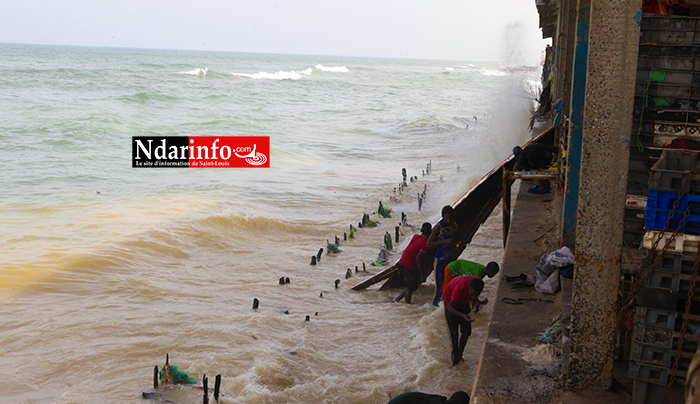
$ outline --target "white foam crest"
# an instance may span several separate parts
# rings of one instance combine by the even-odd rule
[[[245,77],[253,79],[258,79],[281,80],[298,80],[302,78],[301,74],[295,71],[280,71],[275,73],[260,72],[256,74],[238,73],[231,73],[232,75],[241,77]]]
[[[179,74],[184,74],[196,76],[206,76],[208,71],[208,68],[204,67],[206,68],[197,68],[193,70],[184,72],[179,72]]]
[[[447,67],[446,70],[449,71],[453,71],[456,69],[449,67]]]
[[[313,71],[313,69],[312,68],[308,68],[302,71],[299,71],[298,73],[306,75],[311,75]]]
[[[315,66],[315,68],[321,71],[332,72],[341,72],[339,73],[349,72],[349,68],[348,70],[345,66],[337,66],[327,67],[320,64],[319,64]]]
[[[508,73],[504,71],[500,70],[482,68],[480,72],[482,75],[489,76],[504,76],[508,75]]]

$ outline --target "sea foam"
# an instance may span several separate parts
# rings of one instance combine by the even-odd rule
[[[328,67],[318,64],[312,68],[310,67],[306,69],[298,71],[294,70],[290,71],[279,71],[275,73],[260,72],[256,74],[240,73],[231,73],[232,75],[254,79],[283,80],[298,80],[302,78],[302,75],[309,76],[316,70],[321,71],[339,73],[350,72],[345,66],[338,66]]]
[[[332,72],[338,72],[340,73],[349,72],[349,68],[348,70],[345,66],[339,66],[327,67],[320,64],[319,64],[315,66],[315,69],[317,69],[321,71]]]
[[[197,68],[193,70],[184,72],[179,72],[179,74],[184,74],[196,76],[206,76],[208,71],[209,70],[205,67],[206,68]]]
[[[298,72],[294,71],[280,71],[275,73],[260,72],[256,74],[238,73],[231,73],[232,75],[241,77],[245,77],[253,79],[258,79],[281,80],[299,80],[302,76]]]
[[[504,76],[508,75],[508,73],[504,71],[500,70],[490,69],[481,69],[480,73],[485,76]]]

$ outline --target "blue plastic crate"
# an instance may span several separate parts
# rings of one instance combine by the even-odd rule
[[[667,191],[650,188],[648,189],[647,204],[647,208],[664,209],[672,209],[675,202],[679,197],[679,191]],[[676,208],[677,212],[684,212],[689,206],[690,208],[691,214],[700,214],[700,195],[694,194],[686,194],[681,197],[680,202]]]
[[[649,230],[664,230],[669,232],[673,232],[677,229],[684,216],[683,210],[674,213],[668,226],[665,230],[664,226],[671,212],[671,209],[657,209],[647,207],[645,224],[645,228]],[[692,213],[680,227],[679,232],[681,233],[693,235],[700,235],[700,215],[694,215]]]

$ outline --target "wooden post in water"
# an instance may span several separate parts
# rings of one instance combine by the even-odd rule
[[[399,243],[399,234],[400,228],[401,227],[397,226],[395,228],[395,242],[398,243]]]
[[[215,378],[214,395],[215,400],[218,404],[219,401],[219,397],[221,380],[221,374],[217,374]]]
[[[208,390],[208,380],[205,374],[203,376],[203,404],[207,404],[209,403]]]
[[[318,262],[320,262],[323,252],[323,248],[320,248],[316,256]]]
[[[159,385],[158,383],[159,369],[157,365],[155,365],[154,370],[154,374],[153,383],[154,389],[158,389]]]
[[[258,309],[259,305],[259,300],[256,298],[254,298],[253,303],[253,309]],[[167,360],[166,363],[167,365]]]
[[[312,256],[311,262],[310,265],[316,265],[317,263],[317,258],[316,256]]]

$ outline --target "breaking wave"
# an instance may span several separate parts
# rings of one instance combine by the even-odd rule
[[[303,70],[279,71],[276,73],[261,72],[254,74],[233,72],[231,75],[253,79],[282,80],[298,80],[305,76],[310,76],[315,71],[319,71],[337,73],[344,73],[350,71],[344,66],[339,66],[327,67],[320,64]]]
[[[448,118],[432,116],[428,116],[413,120],[401,123],[397,129],[401,133],[421,134],[442,133],[452,132],[463,129],[467,123],[466,119],[457,117],[452,118]]]
[[[260,72],[256,74],[238,73],[230,73],[235,76],[250,78],[253,79],[283,80],[298,80],[302,78],[301,74],[295,71],[290,71],[286,72],[284,71],[280,71],[275,73]]]
[[[480,73],[485,76],[506,76],[509,74],[506,72],[501,70],[489,69],[484,68],[482,69],[481,69]]]
[[[263,216],[252,216],[232,214],[220,213],[193,220],[192,225],[201,231],[209,233],[214,232],[221,235],[242,234],[248,235],[253,234],[277,235],[290,233],[297,234],[305,234],[309,229],[305,226],[290,222]]]
[[[205,67],[206,68],[197,68],[193,70],[189,71],[181,72],[177,72],[180,74],[184,74],[196,76],[206,76],[208,71],[209,70]]]
[[[320,64],[319,64],[315,66],[315,69],[317,69],[321,71],[332,72],[341,72],[339,73],[349,72],[349,69],[348,69],[344,66],[327,67]]]

